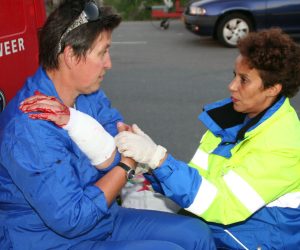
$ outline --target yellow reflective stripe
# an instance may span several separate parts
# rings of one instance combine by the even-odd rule
[[[276,200],[272,202],[267,205],[269,207],[281,207],[296,208],[300,207],[300,192],[294,192],[292,193],[288,193],[282,196]]]
[[[230,170],[223,178],[228,187],[231,191],[240,201],[251,213],[253,213],[266,204],[264,201],[261,197],[247,182],[236,173],[234,171]]]
[[[188,211],[197,215],[201,215],[202,214],[207,210],[214,200],[217,194],[217,188],[211,183],[202,177],[202,181],[197,194],[192,204],[187,208],[184,208]]]
[[[209,154],[200,149],[197,149],[197,150],[191,161],[192,164],[194,164],[199,167],[205,170],[209,169],[208,168],[208,158]]]

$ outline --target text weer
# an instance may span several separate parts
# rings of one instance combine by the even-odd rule
[[[25,49],[24,43],[24,39],[22,38],[17,38],[19,39],[14,39],[7,41],[0,42],[0,57],[6,56],[12,54],[22,51],[26,50]]]

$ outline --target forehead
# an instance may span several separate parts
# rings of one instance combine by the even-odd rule
[[[93,44],[91,49],[98,48],[98,49],[101,48],[106,48],[110,46],[111,44],[111,36],[112,36],[111,32],[107,31],[104,31],[100,33],[95,40]]]
[[[241,55],[240,55],[236,58],[235,65],[235,74],[241,77],[245,77],[251,80],[252,81],[262,81],[259,70],[249,65],[249,62],[246,57],[244,57]]]
[[[235,67],[236,71],[240,70],[244,71],[248,71],[251,70],[251,69],[248,62],[247,58],[243,57],[242,55],[238,55],[235,61]]]

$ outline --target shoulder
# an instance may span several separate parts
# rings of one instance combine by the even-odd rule
[[[113,107],[112,108],[111,102],[104,92],[104,91],[100,89],[100,90],[92,94],[88,95],[83,95],[79,96],[77,100],[78,106],[78,110],[90,115],[96,119],[103,125],[113,122],[121,121],[124,119],[123,118],[118,110]]]

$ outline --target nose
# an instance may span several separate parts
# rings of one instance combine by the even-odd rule
[[[238,83],[236,77],[229,83],[228,88],[228,90],[231,92],[237,91],[238,85]]]
[[[112,67],[112,63],[110,53],[108,52],[106,56],[104,65],[105,69],[111,69]]]

